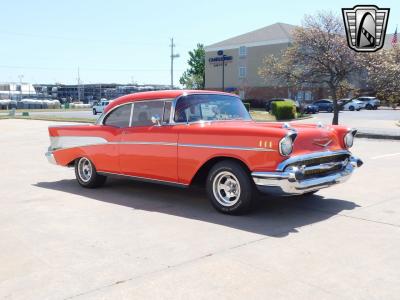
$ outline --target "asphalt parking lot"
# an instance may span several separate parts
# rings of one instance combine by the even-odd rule
[[[289,198],[263,198],[263,203],[253,214],[237,217],[223,215],[214,211],[203,192],[198,190],[185,190],[124,180],[110,180],[105,187],[95,190],[82,189],[75,181],[73,170],[48,164],[44,154],[49,144],[47,128],[52,122],[19,120],[0,120],[1,138],[0,175],[0,299],[136,299],[140,298],[209,299],[398,299],[400,294],[400,185],[399,180],[400,158],[400,141],[356,139],[353,152],[364,160],[364,166],[358,170],[348,182],[319,192],[316,196]]]

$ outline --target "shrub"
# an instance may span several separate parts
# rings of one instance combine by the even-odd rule
[[[296,115],[296,107],[293,102],[287,101],[277,101],[272,103],[271,109],[271,113],[275,116],[277,120],[285,120],[294,119]]]

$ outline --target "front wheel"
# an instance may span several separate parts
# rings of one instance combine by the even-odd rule
[[[81,157],[75,161],[75,172],[76,178],[78,182],[82,187],[89,188],[94,188],[102,186],[105,182],[107,178],[108,177],[98,174],[94,165],[89,159],[85,157]]]
[[[354,106],[350,106],[349,109],[350,111],[354,111],[355,109],[355,107]]]
[[[223,161],[216,164],[210,171],[207,178],[206,190],[207,190],[208,197],[212,205],[219,211],[223,213],[235,215],[247,213],[253,206],[256,192],[255,188],[248,173],[239,163],[232,161]]]

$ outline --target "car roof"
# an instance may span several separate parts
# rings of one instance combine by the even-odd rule
[[[327,101],[332,102],[332,100],[330,99],[320,99],[315,101],[314,100],[314,104],[316,102],[323,101]]]
[[[105,112],[106,112],[117,106],[127,103],[131,102],[147,100],[172,99],[174,99],[182,95],[197,94],[214,94],[234,96],[239,97],[233,94],[215,91],[205,90],[162,90],[160,91],[156,91],[142,92],[125,95],[114,100],[105,108]]]

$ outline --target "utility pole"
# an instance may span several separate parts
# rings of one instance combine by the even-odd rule
[[[173,69],[174,59],[180,57],[180,55],[178,54],[174,54],[174,49],[175,45],[172,37],[171,40],[171,45],[170,43],[171,51],[171,57],[170,55],[171,63],[171,89],[175,88],[174,87],[173,78]]]
[[[78,68],[78,72],[77,85],[78,101],[80,102],[81,95],[80,94],[80,74],[79,65]]]
[[[24,76],[25,75],[18,75],[18,76],[20,83],[20,100],[22,100],[22,80]]]

